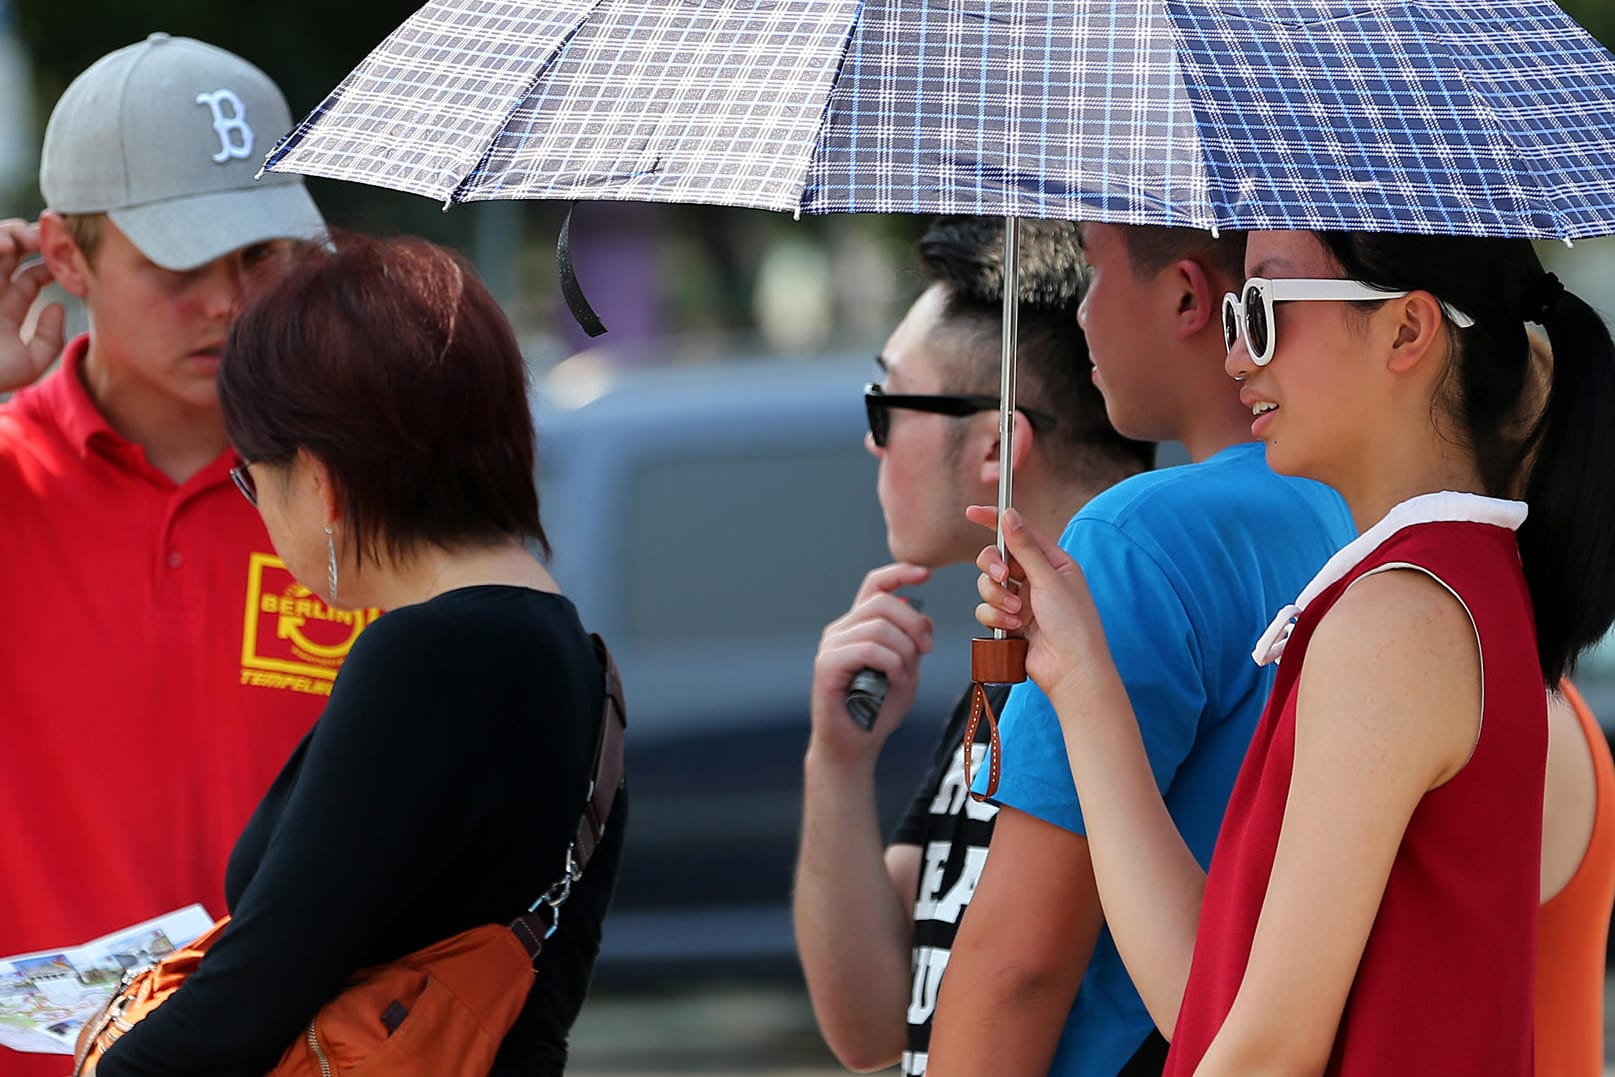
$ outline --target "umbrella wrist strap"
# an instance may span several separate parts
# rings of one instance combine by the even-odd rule
[[[976,680],[972,685],[971,707],[964,734],[964,770],[965,786],[971,798],[978,802],[985,802],[997,794],[1001,770],[1001,751],[998,720],[982,682]],[[979,794],[974,791],[971,775],[971,760],[972,752],[983,717],[987,722],[989,733],[988,781],[984,792]]]

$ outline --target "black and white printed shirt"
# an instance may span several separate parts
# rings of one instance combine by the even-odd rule
[[[919,845],[922,855],[913,914],[912,989],[907,1015],[909,1045],[902,1058],[902,1073],[908,1077],[926,1073],[929,1037],[940,984],[962,916],[971,899],[985,863],[997,806],[970,800],[964,770],[963,739],[972,697],[968,687],[951,712],[930,768],[905,815],[891,837],[892,844]],[[972,766],[985,765],[988,727],[984,720],[977,729],[977,746],[972,749]],[[1001,711],[1010,686],[991,686],[986,690],[995,714]]]
[[[903,1077],[918,1077],[926,1073],[932,1022],[941,983],[962,916],[972,898],[984,867],[998,807],[969,799],[964,769],[963,741],[972,697],[968,687],[952,710],[930,767],[907,812],[891,836],[891,843],[918,845],[922,855],[914,911],[911,996],[907,1013],[908,1045],[901,1062]],[[1159,1033],[1153,1030],[1116,1077],[1160,1077],[1169,1045]],[[972,753],[972,766],[977,769],[986,764],[989,726],[981,721]],[[995,714],[1001,714],[1011,685],[988,686],[987,696]]]

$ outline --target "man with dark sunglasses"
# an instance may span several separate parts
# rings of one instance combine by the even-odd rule
[[[986,411],[997,411],[1000,407],[1000,397],[975,394],[890,394],[881,383],[870,383],[865,386],[865,405],[870,434],[876,448],[885,448],[893,410],[904,410],[963,417]],[[1055,429],[1059,423],[1053,416],[1018,404],[1016,410],[1041,434]]]
[[[926,580],[933,569],[974,559],[983,534],[964,519],[964,506],[995,499],[999,470],[998,375],[1002,306],[1002,221],[945,217],[934,223],[918,247],[928,284],[877,358],[885,381],[865,387],[870,449],[880,462],[878,488],[894,563],[868,573],[848,613],[827,627],[814,666],[811,739],[805,762],[804,824],[794,908],[799,949],[822,1034],[844,1064],[861,1071],[901,1061],[904,1074],[925,1073],[931,1014],[954,934],[985,857],[995,809],[967,799],[962,761],[967,692],[940,731],[933,765],[888,845],[882,841],[874,805],[874,766],[885,742],[913,704],[921,655],[930,650],[932,622],[895,593]],[[1016,504],[1027,517],[1055,530],[1095,493],[1150,466],[1154,446],[1119,436],[1106,418],[1102,399],[1089,380],[1086,348],[1075,318],[1083,272],[1074,226],[1061,222],[1027,222],[1022,242],[1017,425],[1013,441]],[[862,668],[886,675],[887,691],[871,730],[853,722],[846,703],[849,684]],[[976,597],[968,590],[948,599],[972,607]]]
[[[1064,530],[1060,544],[1079,562],[1103,621],[1106,639],[1138,718],[1139,732],[1173,821],[1202,866],[1208,861],[1230,792],[1270,686],[1271,673],[1251,661],[1250,650],[1276,610],[1293,600],[1324,562],[1355,534],[1343,501],[1325,486],[1272,474],[1249,428],[1253,417],[1224,371],[1224,297],[1244,282],[1244,236],[1179,229],[1083,223],[1079,233],[1091,276],[1080,312],[1093,359],[1093,376],[1116,428],[1133,436],[1181,442],[1193,462],[1122,482],[1089,502]],[[961,928],[938,1007],[932,1049],[934,1077],[992,1072],[997,1077],[1140,1077],[1160,1073],[1165,1059],[1156,1022],[1169,1034],[1173,1016],[1147,1012],[1107,931],[1061,725],[1043,693],[1029,681],[1014,688],[1003,708],[994,851],[979,880],[970,917]],[[974,777],[973,790],[987,793],[985,760]]]

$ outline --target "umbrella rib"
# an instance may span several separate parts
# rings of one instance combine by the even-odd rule
[[[842,77],[865,6],[861,3],[848,23],[840,47],[835,71],[827,83],[812,151],[805,157],[797,186],[793,219],[800,220],[805,193],[812,173],[814,163],[819,157],[831,129],[830,121],[833,97]]]

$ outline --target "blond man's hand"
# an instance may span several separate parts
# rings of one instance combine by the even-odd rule
[[[49,268],[39,260],[38,224],[16,219],[0,220],[0,393],[13,391],[37,381],[60,353],[65,344],[65,313],[60,304],[49,304],[29,318],[41,291],[53,279]]]

